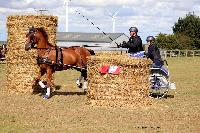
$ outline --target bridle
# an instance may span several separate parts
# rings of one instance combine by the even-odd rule
[[[36,43],[35,42],[36,31],[29,31],[28,36],[30,36],[30,44],[29,48],[36,48],[38,47],[34,47]]]
[[[26,36],[30,38],[29,45],[25,47],[30,50],[30,49],[34,49],[43,50],[41,49],[48,50],[49,51],[54,49],[55,51],[54,47],[53,49],[51,48],[36,48],[38,47],[34,45],[38,43],[36,42],[35,41],[37,32],[35,28],[33,28],[29,30],[29,34],[28,32]]]

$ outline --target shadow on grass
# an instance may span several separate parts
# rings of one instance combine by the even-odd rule
[[[154,93],[150,95],[151,98],[160,99],[164,98],[165,99],[170,98],[174,98],[174,95],[170,95],[166,94],[165,95],[161,94],[156,94]]]
[[[32,88],[32,93],[33,95],[37,95],[38,94],[42,96],[42,95],[46,93],[46,88],[42,88],[38,85],[33,85]]]
[[[86,92],[61,92],[55,91],[51,94],[54,96],[55,95],[66,95],[64,96],[71,95],[86,95]]]
[[[166,98],[174,98],[174,95],[167,95]]]
[[[53,87],[55,87],[55,90],[60,90],[61,89],[61,85],[57,85]]]
[[[51,93],[52,96],[51,97],[55,96],[56,95],[62,95],[66,96],[71,95],[86,95],[86,92],[62,92],[57,90],[60,90],[62,87],[59,85],[55,85],[54,87],[55,89],[56,90]],[[46,92],[46,88],[42,88],[38,85],[34,85],[32,86],[33,90],[32,94],[36,94],[35,95],[39,94],[41,96],[45,94]]]

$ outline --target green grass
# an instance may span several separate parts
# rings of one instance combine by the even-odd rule
[[[58,72],[55,75],[55,83],[57,86],[61,86],[59,90],[55,90],[59,93],[48,100],[43,100],[39,94],[34,95],[10,94],[5,90],[5,71],[6,67],[4,64],[0,64],[0,75],[1,79],[0,83],[1,91],[0,95],[1,99],[0,104],[0,132],[82,132],[123,132],[199,132],[200,130],[200,58],[172,58],[168,59],[169,67],[172,81],[176,82],[177,89],[169,92],[171,96],[170,98],[158,100],[154,98],[153,105],[148,107],[131,109],[119,108],[93,107],[86,105],[86,95],[76,95],[81,93],[76,93],[81,91],[76,87],[75,80],[79,75],[79,73],[73,70]]]
[[[0,63],[0,78],[1,76],[0,80],[1,78],[0,82],[0,86],[3,86],[5,82],[6,70],[6,64],[1,62]]]

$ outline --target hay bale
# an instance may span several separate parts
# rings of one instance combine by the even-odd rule
[[[57,16],[39,15],[14,15],[12,16],[8,16],[7,19],[7,25],[8,37],[7,46],[9,51],[8,51],[6,55],[7,65],[7,84],[6,86],[8,91],[24,93],[28,93],[32,92],[33,82],[34,84],[34,79],[39,73],[39,68],[36,61],[37,54],[37,50],[35,49],[29,50],[31,51],[26,51],[25,48],[26,34],[31,26],[33,26],[37,28],[44,27],[49,37],[49,42],[53,44],[55,44],[56,38]]]
[[[149,90],[150,86],[149,77],[149,66],[152,62],[150,60],[143,58],[136,58],[128,57],[127,54],[119,55],[121,54],[112,54],[105,53],[90,57],[88,61],[88,92],[87,97],[89,104],[94,105],[100,106],[121,107],[130,107],[143,106],[151,104],[150,100],[149,99]],[[121,70],[120,74],[118,75],[108,74],[110,73],[102,74],[98,71],[103,65],[112,66],[120,66]]]

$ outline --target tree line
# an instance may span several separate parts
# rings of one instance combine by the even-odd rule
[[[180,17],[177,22],[176,21],[173,27],[172,26],[173,32],[173,34],[167,34],[159,33],[156,37],[156,42],[159,48],[170,50],[175,49],[183,50],[186,49],[194,50],[196,49],[200,49],[200,20],[199,16],[196,16],[193,11],[193,13],[190,13],[186,14],[186,16],[182,18]]]

